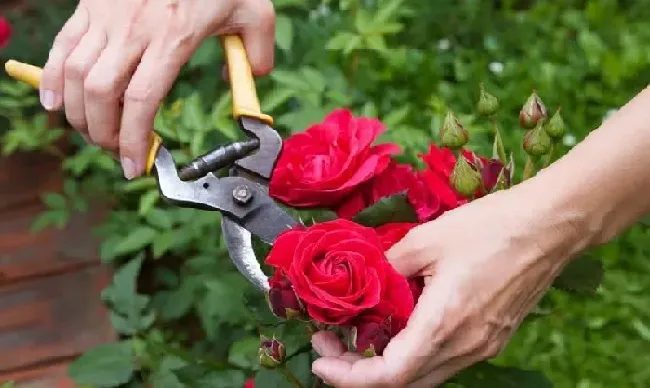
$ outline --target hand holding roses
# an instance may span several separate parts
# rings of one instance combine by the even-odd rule
[[[415,227],[386,254],[396,269],[406,276],[423,275],[426,284],[406,327],[387,345],[381,357],[366,358],[347,352],[337,338],[329,333],[319,333],[313,337],[314,347],[323,357],[314,363],[313,372],[337,388],[378,387],[436,387],[455,374],[477,362],[497,355],[523,320],[567,262],[584,244],[569,223],[564,222],[561,216],[533,220],[533,214],[553,214],[548,203],[536,201],[542,189],[532,184],[525,183],[507,191],[497,192],[444,214],[435,221]],[[499,221],[485,226],[490,219]]]

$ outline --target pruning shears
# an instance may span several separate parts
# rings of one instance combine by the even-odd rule
[[[273,118],[261,112],[251,68],[241,38],[235,35],[221,37],[227,62],[233,102],[233,116],[241,129],[250,139],[221,146],[178,169],[171,153],[164,146],[160,137],[153,131],[145,173],[155,175],[161,196],[167,202],[179,206],[220,212],[223,235],[232,261],[241,273],[257,288],[267,293],[269,289],[268,278],[263,272],[253,250],[251,238],[253,234],[271,245],[281,233],[298,225],[298,221],[291,216],[268,195],[268,185],[277,160],[282,149],[282,138],[273,127]],[[35,88],[39,88],[42,69],[35,66],[11,60],[4,65],[7,73],[14,78],[27,83]],[[228,176],[219,178],[214,174],[218,169],[229,167]]]

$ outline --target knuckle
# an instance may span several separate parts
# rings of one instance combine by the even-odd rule
[[[130,85],[125,92],[124,97],[125,103],[142,103],[146,104],[155,103],[156,99],[153,88],[146,83],[140,85]]]
[[[66,119],[71,126],[76,130],[81,132],[85,132],[87,128],[87,124],[85,120],[85,118],[83,118],[71,112],[70,109],[66,109],[65,113]]]
[[[68,47],[72,46],[76,43],[77,39],[77,35],[64,30],[61,30],[55,37],[53,41],[53,46],[58,46],[67,48]]]
[[[105,100],[114,97],[115,83],[113,80],[108,79],[104,79],[97,77],[89,77],[84,84],[84,93],[91,98],[101,100]]]
[[[107,135],[103,132],[90,132],[90,138],[94,144],[106,150],[113,150],[117,149],[117,143],[116,138],[115,140],[113,136]]]
[[[65,79],[72,79],[76,80],[85,78],[87,65],[82,61],[71,56],[65,63],[64,67]]]

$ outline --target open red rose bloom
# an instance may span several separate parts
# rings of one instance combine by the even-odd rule
[[[286,139],[270,185],[270,195],[293,208],[328,209],[340,218],[297,228],[281,234],[275,242],[266,260],[275,270],[270,282],[269,300],[274,314],[282,319],[300,319],[316,323],[318,327],[339,327],[348,337],[346,342],[356,351],[369,356],[381,354],[391,338],[404,328],[424,287],[423,278],[408,279],[394,269],[384,253],[420,223],[431,221],[445,212],[467,203],[468,199],[455,190],[450,180],[457,161],[452,151],[432,144],[428,152],[420,156],[427,168],[418,171],[411,165],[398,163],[391,157],[401,151],[396,144],[373,144],[386,128],[378,119],[354,116],[349,110],[338,109],[329,114],[322,122]],[[408,218],[366,226],[356,220],[358,214],[389,198],[401,200],[412,210]],[[460,154],[476,170],[484,184],[476,190],[474,199],[492,191],[505,166],[500,161],[481,158],[464,149]]]

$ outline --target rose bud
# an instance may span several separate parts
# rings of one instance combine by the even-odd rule
[[[483,186],[486,192],[492,192],[510,187],[510,174],[508,170],[500,160],[496,159],[492,159],[483,164],[481,171]]]
[[[261,366],[268,369],[273,369],[284,364],[286,357],[286,350],[285,345],[274,337],[270,339],[262,335],[260,337],[259,360]]]
[[[539,157],[547,154],[550,150],[552,144],[552,140],[546,131],[542,126],[543,125],[539,125],[532,130],[526,133],[523,139],[523,147],[526,153],[533,157]]]
[[[540,120],[546,119],[547,115],[547,111],[542,101],[535,90],[531,95],[523,106],[520,112],[520,126],[525,129],[531,129],[535,127]]]
[[[456,162],[450,178],[450,182],[453,188],[460,194],[466,197],[472,196],[481,185],[482,181],[481,173],[471,164],[463,156],[459,156]]]
[[[391,339],[391,331],[390,318],[383,321],[373,320],[369,320],[361,322],[352,328],[350,335],[351,344],[358,353],[366,357],[373,357],[381,354]]]
[[[451,149],[457,149],[462,147],[467,143],[469,136],[468,132],[460,123],[452,111],[448,111],[446,115],[439,134],[442,147],[447,147]]]
[[[554,140],[559,140],[564,136],[565,132],[565,124],[563,119],[560,114],[560,109],[559,107],[549,121],[545,129],[548,135]]]
[[[279,269],[269,281],[270,289],[268,295],[268,300],[273,314],[280,318],[291,320],[292,319],[299,319],[305,316],[304,306],[298,298],[290,281]]]
[[[479,115],[485,116],[489,116],[494,115],[497,111],[499,107],[499,102],[497,98],[491,94],[486,91],[482,83],[480,86],[480,96],[477,108]]]

